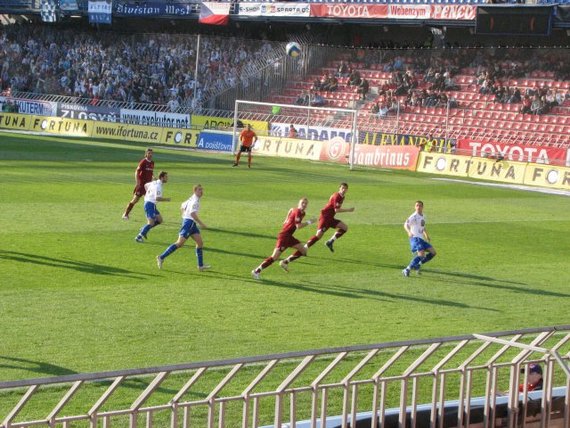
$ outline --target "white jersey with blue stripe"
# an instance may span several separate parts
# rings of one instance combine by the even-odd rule
[[[424,236],[425,224],[425,220],[423,215],[415,212],[406,220],[405,224],[410,231],[413,237],[422,238],[423,240]]]
[[[182,203],[181,208],[183,210],[182,217],[184,219],[189,219],[193,220],[191,213],[198,213],[200,208],[200,199],[197,195],[193,194],[189,199]]]
[[[146,192],[144,198],[144,202],[151,202],[156,204],[158,198],[162,198],[163,186],[162,180],[158,179],[150,182],[145,185]]]

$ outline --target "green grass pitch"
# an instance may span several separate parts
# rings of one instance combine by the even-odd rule
[[[0,380],[10,380],[191,362],[289,351],[542,326],[568,323],[570,231],[570,197],[449,182],[410,172],[355,169],[306,161],[254,157],[254,168],[231,168],[231,156],[155,148],[156,172],[166,169],[171,177],[164,194],[173,201],[158,204],[166,223],[152,230],[144,245],[133,241],[144,220],[142,202],[135,207],[128,223],[120,217],[131,195],[136,165],[146,146],[1,133],[0,158],[3,173],[0,195],[0,319],[1,323]],[[276,264],[262,273],[262,281],[253,281],[249,272],[271,253],[283,218],[303,195],[309,198],[308,216],[315,217],[342,180],[350,184],[344,207],[355,206],[355,212],[338,215],[350,226],[331,254],[320,242],[286,274]],[[214,267],[210,272],[198,273],[193,249],[188,246],[169,257],[158,271],[154,257],[175,241],[180,223],[179,204],[188,197],[197,182],[204,186],[201,217],[210,229],[203,230],[205,261]],[[418,198],[424,201],[428,228],[438,255],[419,277],[402,278],[401,271],[411,256],[402,224]],[[305,241],[316,229],[312,225],[298,232],[298,238]]]

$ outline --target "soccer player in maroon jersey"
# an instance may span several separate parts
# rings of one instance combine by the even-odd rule
[[[135,172],[135,177],[136,183],[133,194],[133,198],[128,204],[122,217],[124,220],[128,220],[130,212],[135,205],[146,192],[145,185],[153,180],[154,161],[152,160],[153,152],[152,148],[148,148],[143,159],[139,163]]]
[[[304,247],[305,252],[297,251],[279,264],[284,270],[288,271],[288,264],[293,261],[306,254],[307,250],[323,237],[325,232],[330,228],[337,229],[334,234],[325,244],[331,252],[334,252],[333,243],[348,231],[348,226],[341,221],[335,218],[335,214],[345,212],[353,212],[355,208],[341,208],[348,188],[348,183],[341,183],[338,191],[331,195],[328,202],[321,211],[318,223],[317,232],[314,236],[310,238]]]
[[[296,239],[293,235],[295,231],[316,222],[314,218],[303,222],[305,211],[308,205],[308,198],[302,198],[299,202],[297,208],[291,208],[288,213],[283,225],[282,229],[278,235],[277,242],[272,255],[268,257],[255,269],[251,272],[254,279],[260,279],[260,274],[262,270],[268,267],[276,261],[282,253],[288,248],[294,248],[302,255],[306,255],[306,250],[302,243]]]

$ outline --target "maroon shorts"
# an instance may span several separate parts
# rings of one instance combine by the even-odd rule
[[[133,194],[140,197],[145,196],[146,192],[144,184],[137,184],[134,189]]]
[[[325,231],[330,228],[336,228],[337,226],[340,222],[340,220],[333,218],[335,217],[330,217],[320,216],[319,218],[317,230],[318,229]]]
[[[277,238],[276,248],[279,248],[280,251],[284,251],[288,248],[293,247],[296,245],[300,244],[300,241],[296,239],[293,235],[285,234],[281,235],[280,233]]]

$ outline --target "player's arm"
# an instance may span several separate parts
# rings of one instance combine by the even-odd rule
[[[413,235],[408,221],[407,220],[404,224],[404,229],[405,229],[407,234],[409,238],[412,238]]]
[[[349,208],[335,208],[335,213],[352,212],[354,212],[355,208],[353,207]]]
[[[201,221],[201,220],[198,216],[196,211],[195,211],[190,214],[192,218],[201,228],[206,229],[207,227],[207,225]]]
[[[316,219],[314,218],[310,219],[309,219],[303,222],[302,221],[297,223],[296,224],[296,228],[297,230],[310,225],[316,222]]]
[[[426,241],[429,242],[430,242],[430,237],[427,231],[428,230],[424,228],[423,233],[423,235]]]
[[[157,202],[167,202],[171,200],[171,198],[166,198],[161,196],[157,196],[156,198]]]

